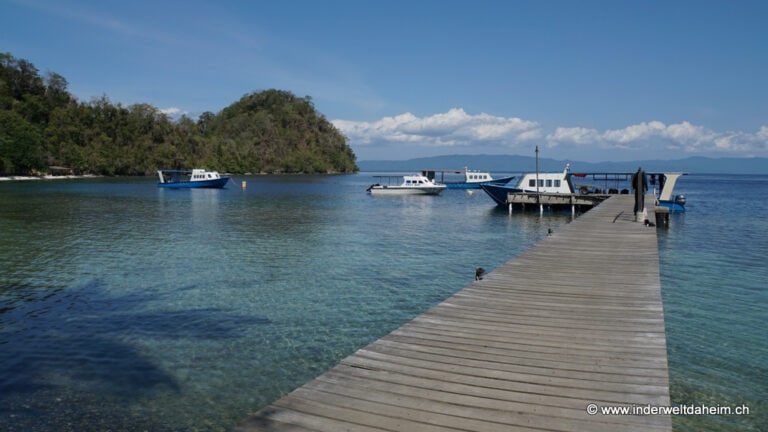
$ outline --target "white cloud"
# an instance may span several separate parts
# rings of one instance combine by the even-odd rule
[[[717,132],[702,126],[694,125],[686,121],[676,124],[666,125],[658,120],[629,126],[622,129],[602,131],[578,127],[570,128],[557,128],[554,133],[547,135],[547,141],[552,146],[567,143],[605,149],[632,149],[636,150],[658,148],[660,144],[670,149],[680,149],[687,153],[714,154],[752,155],[756,152],[764,153],[768,147],[768,127],[764,126],[755,134],[740,132]]]
[[[580,145],[593,145],[596,143],[600,142],[600,134],[597,130],[593,129],[578,127],[572,127],[568,128],[564,127],[559,127],[554,130],[556,131],[546,136],[549,146],[554,147],[562,143],[570,143]]]
[[[622,129],[605,131],[602,135],[605,140],[620,143],[627,143],[641,139],[645,139],[664,130],[665,126],[662,122],[657,121],[653,121],[648,123],[643,122],[637,125],[633,125]]]
[[[655,121],[643,122],[618,129],[603,130],[581,127],[554,127],[547,130],[538,123],[514,117],[500,117],[483,113],[474,115],[466,113],[462,108],[453,108],[446,112],[420,118],[409,112],[371,122],[359,122],[344,120],[333,120],[334,125],[348,138],[350,145],[374,149],[406,144],[412,149],[419,147],[440,154],[436,149],[460,146],[470,146],[488,151],[508,152],[513,148],[527,149],[532,143],[543,144],[550,148],[571,145],[577,146],[579,155],[591,151],[597,155],[610,150],[613,156],[624,155],[652,154],[658,157],[677,157],[694,154],[713,156],[768,156],[768,126],[763,126],[755,133],[737,131],[719,132],[687,121],[671,124]]]
[[[170,108],[159,109],[159,111],[167,115],[174,115],[181,114],[183,113],[181,109],[176,107],[168,107]]]
[[[537,123],[516,118],[509,118],[493,116],[483,113],[476,115],[467,114],[463,109],[453,108],[447,112],[425,117],[418,117],[409,112],[393,117],[386,117],[374,122],[358,122],[343,120],[333,120],[334,125],[353,143],[359,145],[382,144],[400,142],[407,142],[426,147],[468,145],[479,142],[497,142],[503,145],[511,145],[540,136],[539,127]]]
[[[158,111],[174,119],[178,119],[182,117],[184,115],[188,115],[188,112],[176,107],[170,107],[168,108],[158,109]]]

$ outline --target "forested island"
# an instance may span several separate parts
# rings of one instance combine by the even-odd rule
[[[185,116],[175,121],[150,104],[134,104],[127,107],[113,103],[105,96],[86,102],[79,101],[68,92],[66,78],[50,71],[42,76],[33,64],[8,53],[0,53],[0,175],[38,175],[50,172],[52,166],[77,174],[110,175],[153,175],[157,169],[198,167],[232,173],[348,173],[357,171],[354,154],[341,133],[316,110],[309,96],[300,98],[287,91],[273,89],[248,94],[218,113],[205,112],[195,120]]]

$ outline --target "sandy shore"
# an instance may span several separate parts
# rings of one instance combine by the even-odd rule
[[[46,175],[44,176],[8,176],[4,177],[0,176],[0,181],[20,181],[43,180],[51,180],[72,179],[76,179],[95,178],[101,176],[91,175]]]

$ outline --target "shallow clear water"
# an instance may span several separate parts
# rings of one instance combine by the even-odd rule
[[[685,176],[677,187],[688,197],[687,213],[673,216],[669,231],[660,231],[659,242],[661,265],[662,291],[664,301],[672,400],[677,403],[735,407],[745,405],[751,410],[749,416],[679,416],[672,418],[675,431],[717,430],[722,431],[768,431],[768,333],[765,328],[768,321],[768,194],[768,176],[710,176]]]
[[[472,282],[475,267],[495,268],[570,220],[570,215],[512,215],[497,209],[484,193],[450,190],[437,197],[371,197],[364,191],[374,180],[369,172],[348,176],[237,177],[225,190],[167,190],[155,188],[154,179],[114,179],[0,183],[0,430],[227,430],[244,417],[318,375],[360,347],[380,337]],[[674,420],[678,430],[722,429],[755,430],[765,425],[766,356],[768,348],[765,333],[767,204],[754,196],[768,196],[768,177],[687,176],[677,186],[689,199],[689,214],[673,216],[671,229],[660,234],[662,282],[667,320],[673,401],[680,403],[746,404],[759,413],[745,417],[687,417]]]

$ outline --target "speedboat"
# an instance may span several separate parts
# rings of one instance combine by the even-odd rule
[[[159,178],[158,187],[167,188],[221,188],[225,186],[230,177],[223,177],[216,171],[207,171],[203,169],[194,169],[190,170],[157,170]]]
[[[657,184],[659,186],[656,204],[661,207],[667,207],[671,213],[680,212],[685,212],[686,197],[682,194],[672,195],[676,182],[680,176],[687,174],[683,173],[667,173],[657,174],[650,174],[650,182],[655,191]]]
[[[370,186],[367,190],[371,195],[437,195],[447,188],[446,184],[436,183],[434,179],[430,179],[423,175],[419,174],[402,176],[402,182],[393,184],[394,179],[399,179],[401,176],[374,176],[381,181]],[[386,185],[384,180],[387,179]]]

